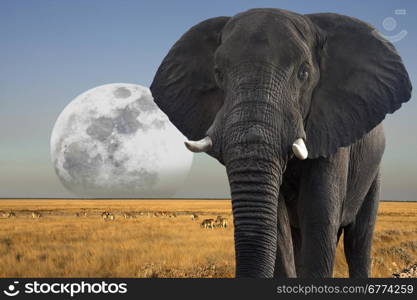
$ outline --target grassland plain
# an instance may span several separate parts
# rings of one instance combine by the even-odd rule
[[[234,271],[233,231],[230,200],[113,200],[47,199],[0,199],[0,252],[0,277],[233,277]],[[417,203],[382,202],[379,210],[372,253],[372,277],[392,277],[392,274],[417,262]],[[334,277],[347,277],[347,268],[343,254],[343,244],[341,241],[337,250]],[[208,218],[215,218],[220,215],[227,218],[229,227],[225,228],[204,229],[200,227],[201,220]],[[117,216],[114,221],[105,220],[100,216],[105,210]],[[32,212],[40,212],[41,218],[32,218]],[[192,220],[192,214],[198,214],[198,220]],[[125,212],[129,213],[126,219],[122,216]]]

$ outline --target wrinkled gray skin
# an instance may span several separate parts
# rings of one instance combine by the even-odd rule
[[[198,140],[208,135],[213,140],[213,147],[208,153],[226,166],[231,192],[235,231],[236,277],[331,277],[336,246],[340,235],[344,233],[345,251],[351,277],[367,277],[369,273],[371,243],[378,203],[379,182],[379,168],[385,143],[381,122],[387,113],[392,113],[410,98],[411,84],[401,59],[392,45],[377,34],[371,26],[356,19],[336,14],[301,15],[278,9],[253,9],[231,17],[212,18],[193,27],[181,37],[171,49],[156,73],[151,89],[156,102],[178,128],[191,140]],[[291,145],[298,138],[303,138],[309,152],[307,160],[299,160],[292,155]]]

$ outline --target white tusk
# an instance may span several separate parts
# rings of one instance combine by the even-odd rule
[[[210,137],[208,136],[206,136],[206,137],[198,141],[184,141],[186,148],[193,152],[206,152],[212,149],[212,141]]]
[[[296,157],[301,160],[305,160],[308,156],[308,151],[305,144],[303,139],[301,138],[299,138],[293,143],[292,148],[292,149]]]

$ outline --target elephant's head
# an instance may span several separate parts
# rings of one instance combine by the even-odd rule
[[[171,49],[159,68],[151,87],[156,103],[191,142],[186,145],[192,151],[204,151],[213,156],[226,166],[231,189],[235,228],[236,270],[238,276],[270,277],[273,273],[276,247],[277,201],[283,173],[289,159],[298,159],[325,157],[334,154],[338,148],[352,144],[382,121],[387,113],[392,113],[410,98],[411,86],[407,73],[394,47],[380,36],[372,27],[356,19],[334,14],[301,15],[277,9],[254,9],[231,17],[220,17],[207,20],[193,27],[181,37]]]

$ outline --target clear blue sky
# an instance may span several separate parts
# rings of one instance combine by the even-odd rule
[[[61,186],[56,177],[49,159],[49,138],[52,127],[61,110],[76,96],[86,90],[99,85],[116,82],[134,83],[149,86],[157,68],[170,47],[189,27],[207,18],[224,15],[229,16],[253,7],[273,7],[286,9],[300,13],[335,12],[356,17],[372,24],[383,34],[391,35],[407,29],[407,36],[395,44],[405,63],[415,88],[417,75],[417,1],[400,1],[217,1],[104,1],[59,1],[55,0],[31,1],[0,0],[0,197],[65,197],[70,196]],[[417,128],[417,101],[413,100],[394,115],[389,116],[385,124],[388,144],[383,166],[383,199],[417,200],[417,140],[415,132]],[[205,197],[223,197],[228,195],[227,183],[223,168],[205,155],[197,155],[190,177],[176,196]],[[397,28],[390,33],[384,29],[382,21],[388,17],[393,17],[397,22]],[[395,15],[395,9],[406,9],[406,15]]]

